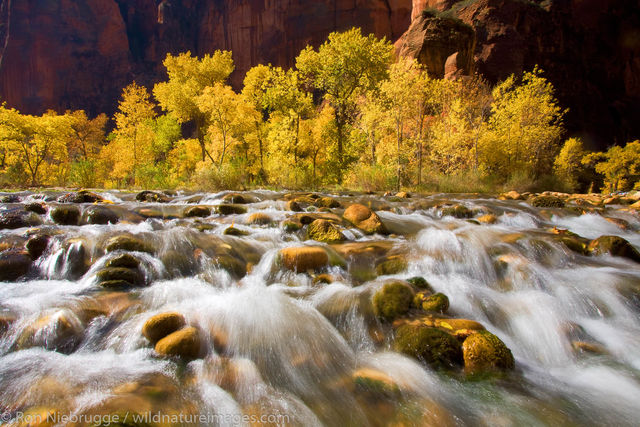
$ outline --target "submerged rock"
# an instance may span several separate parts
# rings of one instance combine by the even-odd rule
[[[155,315],[149,318],[144,324],[142,329],[142,333],[153,345],[163,338],[183,328],[186,324],[185,318],[182,314],[175,312],[167,312]]]
[[[246,236],[250,234],[249,232],[239,229],[233,226],[231,226],[226,228],[223,232],[224,235],[228,235],[240,237],[242,236]]]
[[[196,206],[189,207],[184,210],[184,217],[207,217],[211,215],[211,210],[209,207],[205,206],[198,205]]]
[[[43,316],[25,328],[19,336],[15,343],[18,349],[24,349],[32,347],[42,347],[48,350],[57,351],[63,353],[69,353],[75,350],[77,346],[83,338],[84,330],[82,323],[75,314],[68,310],[61,310],[53,314]]]
[[[48,245],[50,237],[44,234],[39,234],[31,237],[26,241],[25,247],[33,260],[38,259],[45,251]]]
[[[290,247],[281,249],[279,253],[280,263],[287,269],[296,272],[304,272],[310,270],[317,270],[327,266],[329,262],[329,257],[326,251],[320,247],[316,246],[301,246],[297,247]]]
[[[367,207],[360,204],[351,204],[345,211],[343,215],[344,218],[358,228],[367,234],[388,234],[386,228],[377,214]]]
[[[407,269],[408,264],[404,256],[400,255],[391,256],[384,260],[376,266],[376,273],[381,276],[384,275],[392,275],[400,273]]]
[[[437,328],[421,325],[406,324],[397,328],[396,335],[393,345],[395,350],[415,358],[435,368],[451,368],[463,364],[463,352],[460,344],[455,337]]]
[[[257,212],[252,214],[247,218],[247,224],[260,225],[267,225],[271,223],[272,222],[272,218],[267,214],[261,212]]]
[[[587,250],[594,255],[601,255],[606,254],[626,258],[640,263],[640,254],[637,249],[626,240],[617,236],[602,236],[590,242]]]
[[[136,269],[123,267],[107,267],[96,272],[96,276],[99,284],[104,287],[109,288],[124,286],[142,286],[145,284],[144,277],[140,271]]]
[[[233,204],[248,204],[253,202],[253,200],[249,197],[241,194],[235,193],[230,193],[225,195],[222,199],[224,203]]]
[[[448,207],[444,207],[441,211],[442,216],[452,216],[456,218],[464,219],[473,217],[473,213],[470,209],[463,205],[460,204]]]
[[[400,388],[396,382],[391,377],[384,373],[375,369],[369,368],[362,368],[353,373],[352,378],[355,387],[356,393],[361,394],[368,398],[389,398],[398,397],[400,393]]]
[[[143,240],[130,235],[121,235],[110,238],[106,243],[104,248],[108,252],[112,252],[117,250],[132,251],[144,252],[153,254],[155,252],[155,248],[151,244],[144,241]]]
[[[40,202],[33,202],[24,205],[24,209],[27,211],[33,212],[37,214],[44,215],[47,211],[47,207],[44,203]]]
[[[99,224],[97,225],[116,224],[119,220],[118,215],[109,208],[105,206],[91,206],[85,210],[84,215],[85,221],[89,224]]]
[[[243,214],[247,212],[247,208],[236,204],[223,204],[215,206],[215,210],[218,214],[223,215]]]
[[[105,264],[106,267],[120,267],[133,269],[138,267],[140,263],[140,260],[132,255],[127,253],[123,253],[125,254],[120,254],[108,260]]]
[[[392,281],[384,284],[373,296],[373,304],[374,312],[376,316],[385,320],[391,321],[407,313],[411,307],[414,294],[413,290],[410,285],[405,282],[399,281]]]
[[[479,331],[466,338],[462,345],[465,372],[472,374],[486,373],[488,372],[510,370],[514,368],[515,364],[513,356],[509,348],[495,335],[487,331]]]

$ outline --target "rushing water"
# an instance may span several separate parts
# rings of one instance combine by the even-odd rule
[[[195,202],[211,207],[221,204],[224,194],[175,194],[167,204],[135,202],[135,194],[110,192],[100,194],[111,204],[100,204],[119,216],[116,224],[55,225],[47,214],[41,215],[42,225],[0,231],[2,249],[23,246],[28,237],[39,233],[50,236],[45,250],[18,281],[0,283],[0,358],[0,420],[20,425],[28,414],[55,414],[60,424],[99,424],[91,416],[115,414],[183,414],[183,425],[261,425],[347,425],[638,425],[640,419],[640,264],[617,256],[584,256],[570,250],[549,231],[556,226],[589,239],[615,234],[640,247],[640,216],[621,207],[581,214],[572,209],[535,209],[525,202],[440,195],[405,200],[372,196],[332,196],[344,206],[357,202],[372,206],[393,235],[368,235],[343,223],[343,233],[351,242],[382,243],[376,257],[347,254],[341,246],[307,241],[303,232],[286,232],[282,222],[293,215],[280,192],[250,192],[246,213],[183,219],[182,212]],[[469,378],[461,370],[439,371],[392,350],[393,329],[371,315],[372,294],[389,278],[404,279],[422,275],[435,290],[450,297],[449,317],[477,320],[512,349],[516,370],[502,375]],[[203,356],[192,360],[159,358],[140,330],[153,314],[178,311],[201,332]],[[105,290],[96,279],[107,263],[123,251],[104,253],[106,240],[125,232],[154,247],[149,253],[136,251],[143,287]],[[318,283],[313,274],[288,272],[277,261],[279,249],[304,245],[331,246],[340,262],[325,271],[333,276],[333,284]],[[398,394],[374,396],[353,386],[352,375],[364,368],[383,374],[399,387]],[[445,202],[461,203],[481,214],[491,211],[498,219],[491,225],[443,215],[439,205]],[[407,267],[394,274],[375,277],[371,268],[390,253],[406,258]],[[21,193],[19,202],[1,205],[0,213],[45,199],[50,212],[59,193],[35,194]],[[255,211],[267,214],[272,222],[261,225],[247,222]],[[248,235],[234,237],[223,233],[231,225]],[[179,424],[181,420],[166,418],[156,424]],[[93,204],[75,204],[86,214]],[[331,209],[340,217],[344,208]]]

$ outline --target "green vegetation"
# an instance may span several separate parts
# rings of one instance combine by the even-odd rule
[[[198,188],[206,190],[260,186],[283,188],[349,188],[368,191],[411,189],[418,191],[497,191],[503,189],[584,191],[589,188],[616,191],[633,189],[639,177],[640,140],[599,153],[588,153],[578,138],[564,140],[563,110],[554,97],[554,89],[538,68],[491,86],[477,76],[449,80],[432,78],[417,61],[402,59],[392,63],[392,44],[354,30],[333,34],[317,49],[305,48],[296,59],[296,67],[288,70],[268,65],[258,65],[247,72],[241,92],[234,91],[226,82],[234,67],[231,52],[218,51],[200,58],[185,53],[165,58],[166,80],[149,89],[134,83],[124,88],[117,111],[111,119],[104,115],[89,119],[84,111],[48,112],[39,116],[23,114],[5,105],[0,105],[0,186],[18,187],[43,185],[118,188]]]

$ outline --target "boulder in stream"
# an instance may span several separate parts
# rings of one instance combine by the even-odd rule
[[[36,226],[42,224],[42,221],[39,216],[35,213],[16,208],[0,212],[0,229],[13,229]]]
[[[201,341],[198,330],[194,327],[186,327],[164,337],[157,342],[155,346],[155,350],[160,356],[169,357],[178,357],[189,360],[198,358],[201,354]]]
[[[439,313],[446,313],[449,307],[449,301],[448,297],[444,294],[440,293],[435,293],[437,294],[430,295],[423,298],[419,301],[419,308],[427,311]],[[414,304],[416,301],[414,298]],[[421,294],[424,296],[424,293]]]
[[[111,224],[115,224],[120,220],[117,214],[109,208],[105,206],[92,206],[87,208],[83,214],[84,220],[89,224],[97,224],[102,225]]]
[[[376,316],[385,320],[391,321],[407,313],[411,307],[414,296],[414,291],[408,283],[401,281],[392,281],[384,284],[373,296],[373,305]]]
[[[146,242],[139,238],[130,235],[122,234],[124,235],[115,236],[106,241],[105,248],[106,252],[112,252],[117,250],[132,251],[144,252],[153,254],[155,252],[155,248],[151,244]]]
[[[529,202],[533,207],[548,208],[561,208],[565,206],[565,202],[560,198],[556,196],[550,195],[541,195],[531,198]]]
[[[76,192],[71,192],[59,197],[57,201],[61,203],[100,203],[106,201],[103,197],[95,193],[85,190],[81,190]]]
[[[469,374],[479,374],[488,372],[509,370],[513,369],[515,364],[513,356],[509,348],[495,335],[485,330],[470,335],[464,341],[462,345],[465,372]]]
[[[351,204],[345,211],[343,215],[344,218],[358,228],[367,234],[388,234],[386,228],[377,214],[367,207],[361,204]]]
[[[210,208],[206,206],[197,205],[195,206],[189,207],[184,210],[184,217],[207,217],[211,215],[211,210]]]
[[[223,204],[215,206],[215,210],[217,214],[224,215],[243,214],[247,212],[246,207],[236,204]]]
[[[247,224],[258,225],[268,225],[272,223],[272,218],[267,214],[260,212],[255,212],[257,213],[252,213],[247,219]]]
[[[146,191],[139,192],[136,196],[136,200],[142,202],[163,203],[168,203],[171,199],[166,195],[160,192],[152,191],[144,190]]]
[[[395,350],[415,358],[429,365],[434,368],[450,368],[461,365],[463,361],[463,353],[459,342],[455,337],[437,328],[423,325],[405,324],[397,329],[393,345]]]
[[[614,256],[626,258],[640,263],[640,254],[633,245],[623,238],[616,236],[602,236],[593,240],[592,240],[588,247],[588,249],[591,254],[598,255],[608,254]]]
[[[318,270],[328,265],[329,261],[329,257],[327,253],[323,248],[316,246],[299,246],[295,247],[289,247],[281,249],[279,253],[279,262],[287,269],[296,272],[305,272],[309,270]]]
[[[346,240],[345,236],[341,233],[339,229],[329,221],[324,219],[316,219],[308,226],[307,233],[307,237],[310,239],[326,243],[336,243]]]
[[[38,259],[45,251],[48,245],[50,237],[45,234],[37,234],[30,237],[27,241],[25,247],[33,260]]]
[[[80,211],[77,206],[69,205],[59,205],[61,206],[56,206],[50,209],[49,214],[54,223],[61,225],[78,225],[80,217]]]
[[[23,250],[10,249],[0,253],[0,281],[15,281],[19,278],[27,273],[32,263],[32,259],[28,252]]]
[[[163,313],[157,314],[148,319],[144,324],[142,329],[142,333],[153,345],[163,338],[183,328],[186,324],[185,318],[182,314],[175,312],[167,312]]]

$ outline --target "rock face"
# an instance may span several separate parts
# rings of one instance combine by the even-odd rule
[[[291,66],[296,55],[308,44],[319,45],[331,31],[360,27],[366,32],[396,40],[408,27],[412,8],[411,0],[345,0],[330,2],[311,0],[233,0],[229,1],[209,0],[51,0],[44,3],[33,0],[1,2],[0,11],[0,99],[26,113],[40,113],[47,109],[84,109],[93,114],[113,111],[122,88],[134,80],[147,86],[164,77],[161,63],[167,52],[176,53],[189,50],[199,56],[217,49],[229,49],[233,51],[237,70],[232,77],[233,84],[238,85],[250,67],[259,63]]]
[[[636,139],[640,134],[640,124],[632,118],[640,116],[640,16],[637,0],[530,1],[512,0],[483,0],[467,1],[445,0],[413,0],[413,23],[402,39],[417,38],[425,26],[425,39],[437,46],[440,39],[447,39],[438,36],[439,28],[424,20],[422,12],[425,8],[443,12],[440,17],[457,18],[475,29],[475,44],[474,59],[476,71],[493,83],[538,65],[546,72],[545,76],[553,83],[561,105],[570,109],[564,121],[571,134],[581,136],[589,146],[603,148],[614,142],[622,143]],[[440,67],[440,61],[432,55],[419,57],[413,54],[430,68]]]

